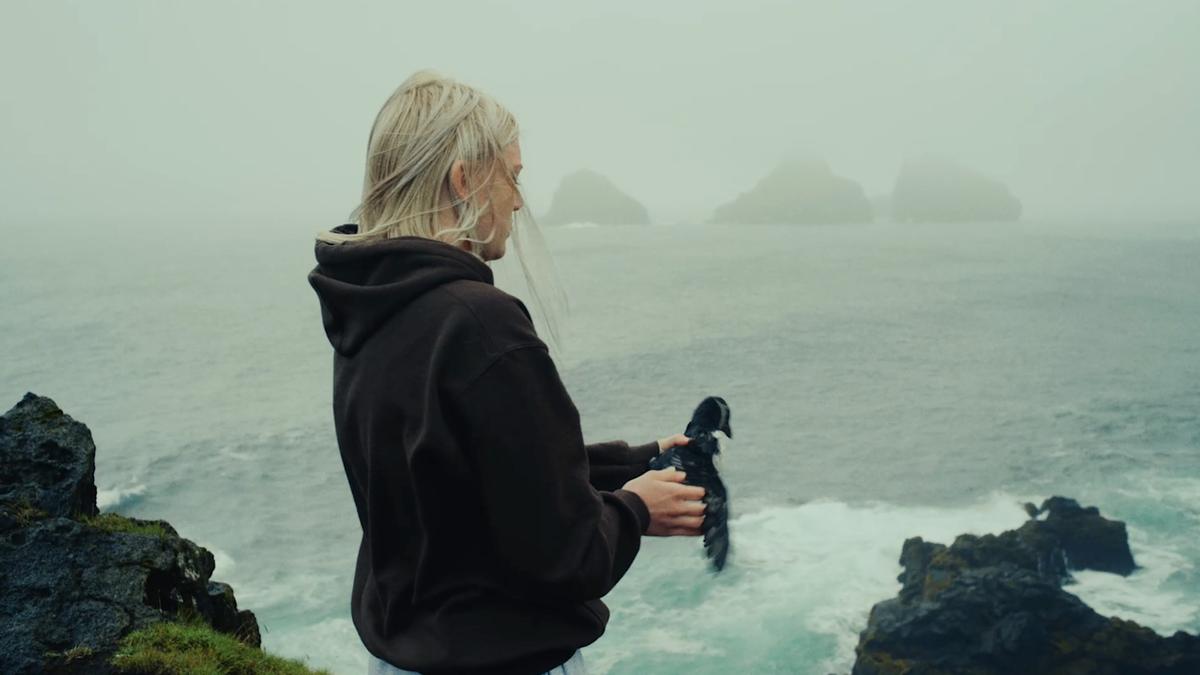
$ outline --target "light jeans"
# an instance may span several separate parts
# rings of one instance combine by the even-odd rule
[[[581,651],[577,650],[568,661],[545,673],[545,675],[587,675]],[[393,666],[369,653],[368,675],[421,675],[415,671],[406,670]]]

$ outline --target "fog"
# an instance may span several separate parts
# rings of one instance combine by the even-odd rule
[[[533,0],[510,2],[79,2],[6,0],[0,9],[0,65],[4,102],[0,110],[0,228],[95,228],[118,224],[207,226],[218,232],[251,225],[309,232],[343,222],[358,199],[367,135],[375,113],[393,89],[414,70],[428,66],[484,89],[512,109],[521,123],[527,197],[535,213],[544,213],[560,177],[579,168],[596,169],[647,206],[656,224],[697,222],[752,185],[783,157],[799,152],[824,157],[836,173],[861,182],[869,195],[889,193],[903,158],[930,154],[951,158],[1006,182],[1025,204],[1025,218],[1187,219],[1200,215],[1200,10],[1198,2],[875,2],[713,1],[568,3]]]

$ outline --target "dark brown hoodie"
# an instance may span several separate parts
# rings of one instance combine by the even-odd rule
[[[472,254],[443,242],[420,237],[401,237],[367,244],[316,244],[317,267],[307,277],[319,298],[324,328],[333,347],[333,413],[337,440],[362,529],[351,600],[352,619],[368,651],[390,664],[424,673],[540,673],[558,665],[602,635],[609,613],[601,599],[631,566],[650,516],[640,497],[619,487],[643,471],[658,450],[657,441],[631,448],[623,441],[584,445],[577,412],[522,301],[494,287],[491,269]],[[342,225],[334,231],[354,232],[356,225]]]

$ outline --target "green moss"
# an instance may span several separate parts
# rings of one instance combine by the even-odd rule
[[[4,507],[22,527],[26,527],[36,520],[47,518],[50,514],[42,509],[36,507],[26,498],[22,498]]]
[[[167,538],[170,533],[157,523],[144,523],[113,513],[104,513],[96,516],[80,516],[79,521],[89,526],[108,532],[119,532],[155,536],[161,538]]]
[[[55,421],[64,416],[64,412],[60,409],[56,407],[51,407],[43,410],[38,416],[39,421],[46,423]]]
[[[909,660],[898,658],[887,652],[877,651],[869,654],[859,654],[859,662],[855,667],[861,667],[868,672],[877,673],[881,675],[905,675],[912,672],[912,664]]]
[[[867,654],[860,654],[855,666],[856,671],[861,668],[866,672],[875,673],[879,675],[911,675],[919,673],[921,675],[990,675],[997,671],[984,667],[969,667],[965,669],[947,670],[919,660],[912,660],[898,657],[888,652],[880,651]]]
[[[92,655],[95,651],[89,646],[80,644],[66,651],[47,651],[43,653],[47,659],[55,661],[61,664],[66,664]]]
[[[93,654],[93,649],[86,645],[79,645],[67,651],[63,654],[66,663],[89,656]]]
[[[181,620],[161,622],[122,637],[111,664],[127,673],[141,673],[163,675],[254,675],[259,674],[282,675],[332,675],[328,670],[311,670],[301,662],[268,654],[260,649],[241,642],[231,636],[215,631],[196,615],[181,613]]]

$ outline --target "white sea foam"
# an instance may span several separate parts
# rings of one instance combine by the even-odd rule
[[[899,555],[904,538],[914,536],[949,544],[958,533],[993,533],[1019,526],[1026,517],[1018,497],[997,494],[969,508],[901,507],[879,503],[854,506],[832,500],[766,508],[731,520],[732,552],[730,567],[716,577],[706,571],[697,542],[673,540],[643,543],[646,559],[640,560],[608,599],[614,618],[605,637],[587,650],[588,666],[597,673],[629,673],[621,660],[639,661],[649,653],[676,653],[669,672],[701,672],[715,662],[765,672],[783,663],[794,664],[798,672],[848,671],[854,660],[854,647],[873,603],[896,596]]]
[[[241,461],[250,461],[254,459],[252,455],[234,450],[231,446],[223,446],[218,449],[218,453],[220,456]]]
[[[289,628],[273,627],[266,623],[262,632],[263,649],[270,653],[292,659],[305,661],[307,666],[313,669],[323,668],[338,675],[356,675],[367,672],[368,653],[363,646],[349,616],[322,619],[305,625]]]
[[[127,487],[108,489],[101,489],[97,491],[97,506],[100,511],[108,511],[124,505],[138,497],[145,494],[147,486],[141,483],[135,483]]]
[[[1080,571],[1074,573],[1076,583],[1066,586],[1065,590],[1077,596],[1101,615],[1118,617],[1135,622],[1168,636],[1179,630],[1194,630],[1200,615],[1191,598],[1180,589],[1170,587],[1168,582],[1176,573],[1194,571],[1194,565],[1180,554],[1161,546],[1153,546],[1144,541],[1132,546],[1135,559],[1140,567],[1128,577],[1096,571]],[[1133,529],[1130,533],[1131,540],[1138,538]]]
[[[1146,528],[1127,523],[1130,545],[1138,569],[1128,577],[1089,571],[1074,573],[1077,583],[1066,588],[1102,615],[1114,616],[1133,621],[1168,636],[1179,630],[1195,633],[1200,627],[1200,611],[1195,602],[1197,573],[1195,540],[1191,535],[1200,519],[1200,481],[1191,477],[1151,474],[1137,477],[1115,491],[1122,501],[1112,500],[1114,508],[1102,508],[1102,513],[1110,517],[1146,523]]]
[[[224,579],[238,590],[239,604],[258,610],[293,614],[309,612],[320,612],[328,607],[331,598],[335,598],[348,605],[349,601],[346,578],[340,576],[307,569],[303,570],[280,569],[269,573],[245,576],[239,574],[237,583]]]
[[[590,669],[598,673],[633,673],[649,654],[671,653],[664,668],[652,663],[656,672],[707,672],[717,664],[760,672],[778,672],[779,664],[793,664],[796,673],[846,672],[852,667],[856,642],[872,605],[898,593],[899,554],[905,538],[916,536],[949,545],[957,535],[995,533],[1018,527],[1027,518],[1021,504],[1034,498],[996,493],[973,506],[944,508],[897,506],[881,503],[854,505],[831,501],[765,508],[731,520],[733,551],[729,568],[715,577],[705,571],[697,542],[673,540],[643,543],[643,556],[608,599],[614,617],[605,636],[586,651]],[[1187,558],[1165,544],[1154,544],[1146,532],[1130,527],[1131,544],[1141,569],[1127,578],[1100,572],[1077,572],[1078,583],[1066,587],[1102,614],[1122,616],[1166,634],[1194,628],[1198,615],[1188,593],[1170,580],[1193,569]]]

